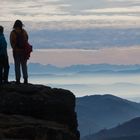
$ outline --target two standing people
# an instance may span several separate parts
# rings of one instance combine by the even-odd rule
[[[27,84],[28,82],[27,62],[27,61],[29,54],[26,55],[25,52],[25,44],[27,44],[28,40],[28,35],[25,29],[23,29],[23,24],[20,20],[16,20],[14,24],[13,29],[10,34],[10,42],[13,52],[14,61],[15,65],[15,70],[16,84],[20,84],[21,74],[21,68],[22,70],[23,77],[24,81],[24,84]],[[3,32],[3,28],[4,27],[0,26],[0,84],[3,83],[8,83],[9,64],[8,60],[7,49],[7,43],[4,36]]]

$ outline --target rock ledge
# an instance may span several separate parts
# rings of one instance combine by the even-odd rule
[[[10,84],[0,86],[0,139],[10,139],[39,140],[79,140],[79,132],[77,129],[77,120],[75,110],[75,97],[73,93],[67,90],[61,89],[51,88],[46,86],[40,85],[35,85],[31,84],[25,85],[23,84],[17,85],[11,82]]]

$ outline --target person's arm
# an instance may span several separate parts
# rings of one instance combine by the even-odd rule
[[[2,45],[2,40],[0,36],[0,50]]]
[[[16,36],[13,30],[10,35],[10,43],[12,48],[14,49],[16,46]]]
[[[0,38],[0,54],[3,55],[7,55],[7,43],[5,38],[3,34]]]
[[[28,35],[25,29],[24,32],[24,37],[26,42],[28,42]]]

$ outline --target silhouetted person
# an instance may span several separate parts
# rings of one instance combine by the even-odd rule
[[[7,50],[7,44],[4,34],[4,29],[1,25],[0,27],[0,84],[4,83],[8,83],[8,79],[9,69],[9,64]]]
[[[18,84],[20,84],[21,74],[21,70],[20,70],[22,67],[22,72],[25,85],[26,84],[28,83],[28,79],[27,64],[27,59],[25,55],[25,52],[24,47],[26,43],[27,41],[28,43],[28,35],[25,29],[23,29],[23,24],[20,20],[16,20],[13,26],[13,30],[11,31],[10,38],[10,42],[13,50],[13,54],[15,66],[15,70],[16,82]]]

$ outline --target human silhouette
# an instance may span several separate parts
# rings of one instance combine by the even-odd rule
[[[0,84],[7,83],[8,83],[8,79],[9,69],[9,64],[7,50],[7,44],[4,34],[4,30],[3,26],[0,26]]]
[[[21,69],[22,67],[22,71],[24,82],[24,84],[27,84],[28,82],[28,78],[27,63],[27,59],[25,55],[24,45],[25,47],[25,45],[28,41],[28,35],[25,29],[23,29],[23,25],[22,21],[18,20],[16,20],[13,26],[13,29],[10,34],[10,40],[11,46],[13,50],[13,54],[15,66],[15,70],[16,84],[20,84],[21,76]]]

